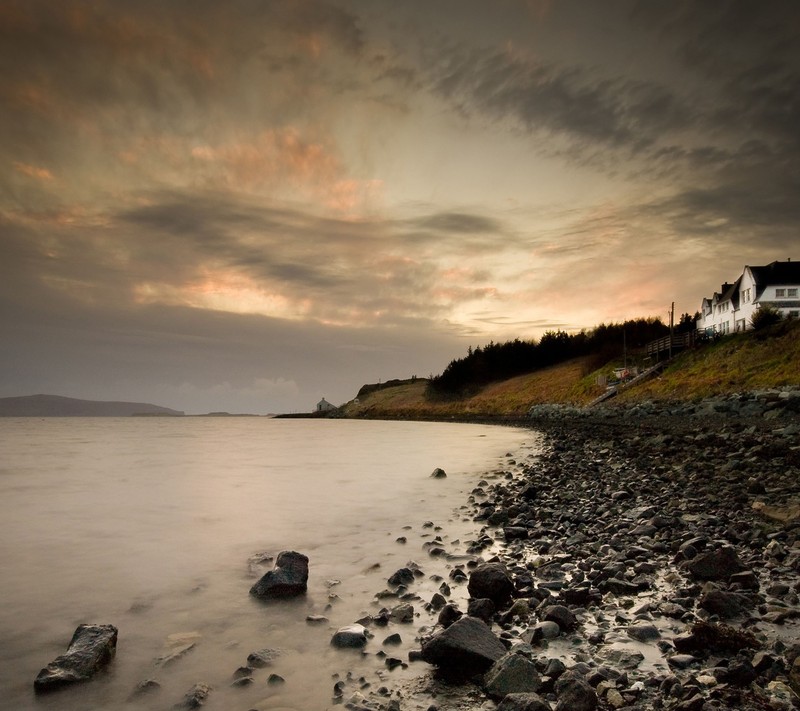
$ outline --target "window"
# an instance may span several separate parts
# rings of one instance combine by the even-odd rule
[[[748,288],[742,291],[742,301],[746,303],[750,301],[751,297],[751,290],[752,289]]]
[[[794,318],[792,319],[800,318],[800,311],[796,310],[792,310],[788,312],[789,319],[790,318]]]
[[[796,288],[788,288],[787,291],[787,297],[792,298],[797,298],[798,294],[798,289]]]
[[[785,298],[786,296],[786,289],[782,288],[776,288],[776,298]]]

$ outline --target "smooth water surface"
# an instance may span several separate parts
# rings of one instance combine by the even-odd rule
[[[204,709],[323,709],[330,706],[335,674],[362,676],[375,688],[399,675],[424,672],[414,668],[378,674],[382,638],[399,630],[404,644],[390,653],[404,659],[419,626],[431,620],[418,601],[416,623],[379,628],[363,654],[333,649],[329,643],[334,630],[398,601],[373,599],[396,569],[415,559],[426,573],[414,589],[427,601],[440,584],[430,574],[446,575],[454,560],[429,558],[422,544],[440,534],[448,551],[458,553],[477,528],[463,509],[470,490],[486,472],[499,476],[512,465],[507,453],[513,452],[517,460],[536,455],[537,434],[521,429],[460,424],[224,418],[0,419],[0,709],[169,709],[197,681],[215,687]],[[82,622],[110,623],[119,627],[118,655],[107,673],[87,684],[36,697],[32,685],[38,670],[64,651],[75,628]],[[300,550],[310,557],[309,594],[297,601],[264,603],[247,594],[256,578],[247,563],[252,554]],[[252,651],[268,647],[282,651],[270,669],[257,670],[253,686],[231,688],[232,675]],[[196,645],[174,663],[162,668],[153,661],[183,641]],[[163,687],[155,694],[129,701],[132,690],[144,679],[156,679]],[[270,672],[283,676],[287,683],[275,688],[265,684]],[[312,626],[305,621],[308,614],[326,615],[330,622]],[[447,470],[447,479],[430,479],[435,466]]]

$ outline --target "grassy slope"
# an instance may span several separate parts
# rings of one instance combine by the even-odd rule
[[[733,335],[710,345],[683,354],[666,369],[661,376],[619,395],[622,401],[645,400],[695,400],[714,395],[756,390],[786,385],[800,385],[800,323],[782,324],[765,334],[750,333]]]
[[[678,356],[660,377],[641,384],[620,394],[618,401],[652,400],[692,400],[715,395],[787,385],[800,385],[800,323],[785,323],[770,332],[768,337],[752,333],[731,336],[716,343]],[[421,380],[378,391],[344,407],[344,415],[354,417],[393,417],[424,418],[498,416],[514,417],[523,416],[532,404],[557,402],[585,405],[603,391],[595,383],[597,375],[608,373],[615,364],[609,364],[599,371],[589,372],[587,359],[577,359],[544,370],[489,385],[472,397],[456,400],[429,400],[425,393],[427,381]]]
[[[578,359],[543,370],[489,385],[471,397],[455,400],[429,400],[425,394],[427,381],[423,380],[381,390],[360,399],[359,404],[349,403],[345,408],[345,415],[356,417],[414,417],[505,416],[509,417],[524,416],[532,403],[559,402],[588,403],[597,393],[598,389],[585,386],[586,359]]]

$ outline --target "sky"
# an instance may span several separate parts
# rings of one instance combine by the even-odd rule
[[[193,413],[216,411],[265,413],[309,411],[322,396],[337,405],[352,398],[363,383],[439,373],[470,346],[643,317],[696,312],[702,300],[749,266],[800,256],[800,4],[794,0],[482,0],[58,0],[0,0],[0,397],[44,393],[91,399],[147,401]]]

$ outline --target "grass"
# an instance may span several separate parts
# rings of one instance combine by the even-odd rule
[[[768,330],[734,335],[677,356],[660,376],[621,392],[617,399],[622,402],[645,400],[678,401],[697,400],[710,396],[789,385],[800,385],[800,322],[784,322]],[[345,405],[342,412],[349,417],[426,419],[501,417],[524,417],[532,404],[553,403],[586,405],[605,390],[597,384],[598,375],[607,375],[621,363],[611,362],[596,370],[590,368],[592,357],[576,359],[539,371],[488,385],[472,396],[458,399],[433,399],[427,396],[427,380],[422,379],[384,388]]]

